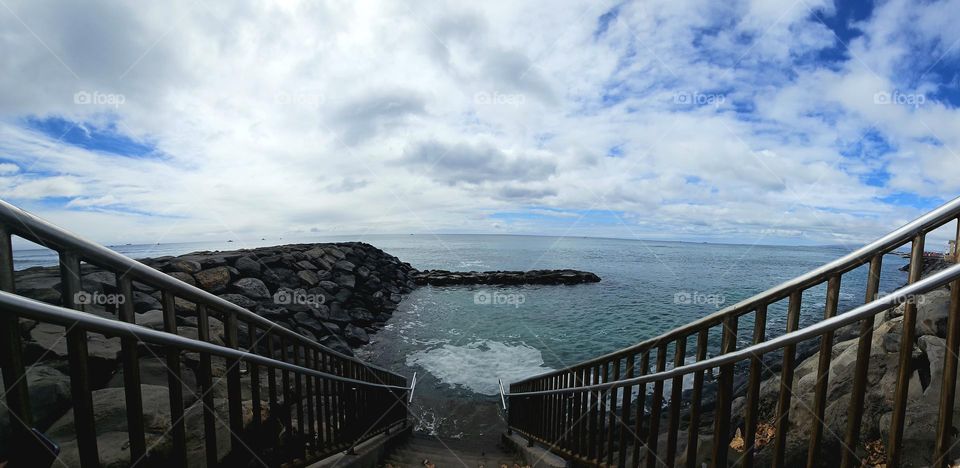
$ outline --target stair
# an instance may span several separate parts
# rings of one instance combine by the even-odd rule
[[[425,460],[439,468],[499,468],[503,465],[512,468],[516,465],[524,466],[517,455],[500,446],[482,442],[453,439],[444,439],[422,434],[414,433],[408,439],[392,450],[385,456],[381,466],[396,468],[424,468]]]

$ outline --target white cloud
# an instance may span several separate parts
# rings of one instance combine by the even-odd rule
[[[935,92],[943,78],[934,73],[909,87],[903,71],[922,62],[914,55],[923,44],[956,63],[955,1],[918,5],[893,1],[877,6],[873,16],[855,25],[865,35],[849,42],[848,59],[828,64],[814,59],[821,49],[844,46],[818,18],[834,14],[831,2],[638,2],[622,4],[601,34],[597,18],[614,7],[614,2],[505,2],[416,4],[368,2],[249,2],[214,4],[180,1],[144,4],[9,2],[17,17],[1,10],[0,87],[0,145],[2,195],[102,241],[113,241],[124,228],[139,241],[248,233],[307,232],[319,225],[337,226],[340,232],[486,232],[561,233],[578,219],[556,214],[592,210],[620,212],[627,226],[592,226],[585,220],[577,235],[661,235],[667,231],[693,238],[836,241],[839,236],[870,237],[918,214],[916,209],[884,203],[880,197],[901,191],[950,199],[960,187],[956,150],[960,145],[957,109],[931,100],[919,108],[874,103],[874,94],[884,90]],[[90,130],[114,123],[117,131],[156,145],[160,158],[127,158],[73,146],[24,128],[25,116],[62,116]],[[871,131],[883,136],[891,151],[873,150],[862,159],[842,156]],[[484,215],[525,210],[568,223],[507,223]],[[82,91],[123,95],[120,106],[76,105],[73,94]],[[680,96],[720,96],[718,105],[682,105]],[[72,198],[62,209],[34,203],[47,196]],[[880,187],[862,180],[880,169],[891,175]],[[103,222],[79,223],[88,214]],[[162,230],[176,220],[173,234]]]

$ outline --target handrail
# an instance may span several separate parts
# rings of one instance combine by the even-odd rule
[[[12,311],[17,314],[31,319],[63,325],[68,327],[76,325],[83,329],[111,336],[131,338],[150,343],[175,347],[179,349],[211,354],[226,358],[232,358],[242,361],[356,385],[374,388],[381,388],[399,390],[412,390],[412,387],[397,386],[363,381],[327,373],[247,352],[144,327],[126,322],[114,320],[74,310],[52,305],[0,290],[0,313],[8,313]]]
[[[859,321],[913,299],[917,295],[929,292],[950,282],[960,278],[960,264],[940,271],[917,282],[901,288],[888,295],[858,307],[846,313],[821,321],[799,330],[741,349],[690,364],[664,371],[633,378],[613,381],[597,384],[548,390],[506,393],[507,397],[517,397],[569,393],[618,388],[665,380],[753,358],[821,335]]]
[[[0,199],[0,223],[8,223],[16,235],[48,248],[51,244],[60,250],[77,252],[90,263],[130,275],[132,279],[152,284],[158,288],[170,290],[177,296],[195,303],[203,303],[225,312],[235,313],[239,317],[273,333],[296,340],[304,344],[340,358],[399,377],[395,372],[333,350],[292,330],[279,326],[275,323],[231,302],[147,266],[146,265],[61,228]]]
[[[860,266],[872,256],[895,249],[918,234],[930,231],[956,218],[960,208],[960,196],[952,200],[862,247],[822,266],[713,313],[636,344],[559,369],[535,375],[513,383],[518,384],[562,374],[594,364],[605,362],[619,356],[650,348],[678,337],[692,334],[704,328],[716,325],[729,316],[739,316],[752,310],[759,305],[770,304],[786,297],[793,291],[800,290],[823,281],[831,276],[844,273]]]
[[[506,405],[504,386],[503,387],[502,379],[498,378],[498,383],[500,396],[502,404],[503,409],[507,411],[507,403]]]

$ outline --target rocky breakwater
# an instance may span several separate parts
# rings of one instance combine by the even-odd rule
[[[176,257],[148,258],[140,262],[218,296],[343,353],[351,353],[351,346],[361,346],[392,315],[403,295],[415,287],[411,266],[368,244],[358,243],[288,245],[226,252],[198,252]],[[73,423],[67,350],[63,327],[21,319],[21,330],[35,425],[63,447],[61,459],[68,466],[79,466]],[[119,358],[120,340],[89,333],[88,343],[95,418],[101,461],[104,466],[128,466],[131,460],[127,440],[122,366]],[[171,447],[167,373],[162,349],[142,345],[140,364],[149,464],[163,466]],[[197,392],[198,355],[181,352],[189,459],[200,467],[204,465],[202,413]],[[114,274],[84,264],[81,270],[84,311],[116,320],[116,279]],[[61,279],[57,267],[36,267],[16,272],[17,294],[60,306]],[[134,282],[133,302],[137,325],[162,330],[161,292],[147,285]],[[223,359],[213,359],[215,409],[221,421],[226,421],[226,365]],[[178,335],[197,338],[196,304],[176,299]],[[10,449],[3,441],[8,441],[10,413],[0,404],[0,460]],[[210,335],[213,343],[224,344],[224,324],[214,316],[210,318]],[[218,425],[218,448],[223,458],[230,443],[226,425]],[[243,378],[244,418],[252,419],[249,380]],[[247,330],[240,328],[241,346],[246,346]]]
[[[576,270],[563,269],[561,270],[541,270],[519,271],[454,272],[445,270],[426,270],[413,272],[412,279],[418,285],[432,285],[436,286],[457,285],[474,285],[478,284],[491,285],[522,285],[526,284],[549,285],[566,285],[599,282],[600,278],[594,273]]]

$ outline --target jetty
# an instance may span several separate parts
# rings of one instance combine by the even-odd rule
[[[367,342],[414,288],[473,285],[584,287],[601,279],[593,273],[574,270],[474,272],[420,271],[373,246],[359,242],[291,245],[135,260],[77,236],[0,200],[0,363],[4,388],[0,417],[0,461],[7,468],[26,466],[316,466],[541,466],[775,466],[948,466],[960,459],[956,400],[960,339],[960,265],[944,260],[931,267],[924,253],[925,234],[960,219],[960,199],[955,199],[849,254],[749,298],[637,344],[557,370],[500,385],[501,443],[444,439],[413,432],[411,406],[416,399],[417,379],[358,359],[351,350]],[[50,248],[58,253],[59,266],[14,271],[14,236]],[[911,251],[906,284],[892,292],[879,289],[884,256],[906,247]],[[866,271],[862,305],[840,311],[840,287],[852,271]],[[824,290],[826,298],[813,304],[810,292]],[[818,317],[801,329],[801,313]],[[815,351],[808,355],[797,352],[812,343]]]

